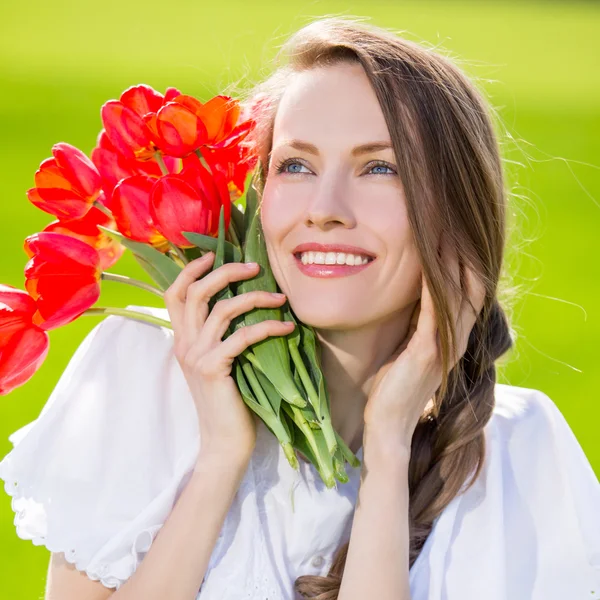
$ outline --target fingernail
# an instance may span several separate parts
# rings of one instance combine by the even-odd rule
[[[251,269],[253,269],[257,267],[258,265],[259,264],[255,262],[251,262],[249,263],[245,263],[246,268]]]
[[[278,299],[284,298],[286,297],[285,294],[281,293],[271,293],[272,296]]]

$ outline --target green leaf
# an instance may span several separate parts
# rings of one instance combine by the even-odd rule
[[[200,249],[206,251],[211,251],[216,252],[218,240],[213,237],[200,234],[193,232],[182,232],[182,235],[191,243]],[[242,260],[241,250],[229,242],[225,241],[225,262],[241,262]]]
[[[335,453],[333,457],[333,464],[334,474],[337,480],[343,483],[346,483],[350,480],[345,469],[344,458],[341,450],[338,445]]]
[[[258,202],[257,193],[255,189],[252,185],[249,185],[246,194],[246,205],[244,213],[244,236],[246,240],[248,231],[251,227],[252,221],[257,212],[257,208]]]
[[[105,227],[98,225],[98,228],[105,232],[111,238],[118,241],[132,252],[137,261],[150,276],[159,288],[163,291],[169,288],[181,271],[181,267],[168,257],[149,245],[144,243],[134,241],[127,238],[120,233]]]
[[[255,369],[255,373],[258,380],[270,403],[273,408],[275,414],[279,414],[282,397],[269,380],[259,369]]]
[[[226,262],[225,251],[225,246],[226,242],[225,237],[225,226],[224,207],[221,207],[219,223],[219,232],[217,240],[217,245],[215,254],[215,258],[213,262],[212,271],[214,271],[222,266]],[[212,310],[217,302],[222,299],[233,298],[233,293],[228,285],[227,285],[214,295],[209,301],[209,309]],[[231,328],[228,328],[227,334],[229,334]]]
[[[279,418],[287,432],[292,444],[294,443],[296,434],[296,429],[285,411],[280,410]]]
[[[237,360],[234,363],[234,373],[237,385],[244,402],[263,420],[272,431],[275,426],[276,428],[275,421],[276,417],[270,411],[266,409],[257,402],[245,378],[242,367]]]
[[[244,214],[237,206],[237,205],[232,203],[231,212],[231,220],[236,233],[241,244],[243,244],[245,236]]]

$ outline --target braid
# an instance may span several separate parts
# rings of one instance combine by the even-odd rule
[[[431,414],[424,415],[415,430],[412,441],[409,468],[409,484],[410,568],[415,563],[431,531],[434,521],[465,486],[463,493],[474,483],[482,469],[485,455],[484,428],[492,416],[494,405],[494,388],[496,381],[495,361],[512,347],[509,324],[504,312],[497,300],[491,306],[487,323],[477,322],[471,333],[466,353],[450,374],[451,385],[447,394],[439,403],[439,409],[434,408]],[[295,588],[301,597],[313,600],[337,600],[349,546],[348,541],[338,551],[327,576],[302,575],[296,579]],[[472,478],[466,483],[472,472]]]

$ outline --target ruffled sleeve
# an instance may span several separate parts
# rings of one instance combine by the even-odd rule
[[[434,523],[434,527],[410,574],[412,600],[568,600],[600,598],[600,485],[580,445],[561,412],[551,399],[541,391],[498,384],[496,388],[496,405],[492,418],[486,426],[486,464],[476,483],[464,493],[454,498]]]
[[[117,588],[131,576],[147,551],[189,478],[199,450],[199,433],[195,408],[182,372],[172,352],[172,333],[170,329],[116,316],[108,316],[92,330],[77,349],[37,419],[8,436],[14,447],[0,462],[0,476],[12,501],[17,535],[53,552],[64,552],[67,561],[107,587]],[[169,319],[166,309],[132,306],[129,308]]]

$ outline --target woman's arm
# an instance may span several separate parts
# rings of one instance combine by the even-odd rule
[[[210,558],[227,514],[247,468],[250,457],[228,457],[221,454],[200,452],[194,471],[146,555],[133,575],[116,592],[112,592],[99,582],[91,580],[54,554],[51,561],[46,592],[46,600],[72,600],[84,598],[88,600],[103,600],[109,597],[115,600],[165,600],[195,600],[205,575]]]
[[[338,600],[356,600],[375,597],[379,600],[410,600],[409,575],[409,524],[408,517],[409,503],[408,470],[410,450],[400,446],[397,450],[385,448],[375,439],[365,440],[361,480],[347,557]]]

